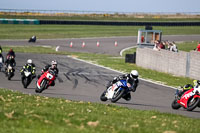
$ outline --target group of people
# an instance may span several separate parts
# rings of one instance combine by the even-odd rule
[[[175,42],[173,41],[174,42],[166,41],[162,41],[156,40],[154,44],[153,50],[154,50],[158,51],[162,49],[167,50],[174,52],[178,52],[178,47],[177,47]]]
[[[2,54],[2,49],[0,45],[0,57],[2,57],[3,61],[3,62],[5,65],[5,73],[7,70],[8,65],[12,66],[13,67],[13,71],[15,71],[14,67],[16,66],[15,58],[15,56],[16,58],[15,53],[12,48],[9,51],[6,56],[6,60],[4,63],[4,58]],[[26,64],[24,65],[20,71],[22,76],[22,81],[24,77],[25,78],[24,72],[25,70],[30,68],[32,74],[32,78],[33,80],[36,76],[36,67],[32,60],[33,59],[28,59]],[[38,75],[38,79],[39,79],[41,75],[45,72],[50,69],[54,71],[56,75],[55,75],[57,78],[59,71],[57,67],[57,61],[55,60],[54,59],[51,63],[51,64],[46,65],[42,70],[40,75]],[[52,86],[56,85],[55,84],[54,80],[51,85]]]

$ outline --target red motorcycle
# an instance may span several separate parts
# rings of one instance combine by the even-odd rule
[[[53,70],[49,70],[45,72],[41,75],[41,77],[37,80],[36,85],[37,83],[37,87],[35,91],[36,93],[40,93],[49,87],[56,78],[56,76],[54,75],[56,75],[54,71]]]
[[[195,109],[197,106],[200,107],[200,93],[193,88],[189,90],[184,93],[179,97],[177,93],[175,95],[175,99],[172,103],[171,105],[173,109],[179,109],[181,107],[185,108],[187,111],[191,111]]]

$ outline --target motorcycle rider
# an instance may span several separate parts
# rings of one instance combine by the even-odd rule
[[[111,86],[113,84],[119,81],[120,80],[126,80],[127,82],[127,86],[130,91],[135,92],[139,82],[138,77],[139,75],[137,70],[132,70],[131,73],[118,76],[119,77],[114,77],[114,79],[110,82],[108,83],[107,88]],[[127,95],[123,96],[124,99],[128,101],[131,99],[131,94],[129,93],[131,92],[127,93]]]
[[[2,49],[0,45],[0,54],[1,62],[0,63],[4,63],[4,58],[2,54]]]
[[[22,76],[22,82],[25,77],[24,72],[26,69],[29,69],[29,66],[31,71],[32,77],[33,80],[36,76],[36,74],[35,71],[36,73],[35,65],[32,60],[33,59],[28,59],[26,64],[24,65],[20,71]]]
[[[187,91],[193,88],[198,88],[198,87],[200,84],[200,80],[194,80],[193,83],[195,85],[190,84],[186,84],[183,88],[182,86],[179,88],[178,88],[176,93],[179,98]],[[199,91],[200,93],[200,90]]]
[[[42,70],[42,73],[41,75],[39,75],[38,76],[38,80],[40,77],[43,73],[49,70],[49,69],[54,71],[55,73],[55,75],[57,78],[59,71],[57,67],[57,61],[55,60],[54,59],[51,63],[51,65],[49,64],[45,66]],[[51,86],[55,86],[55,82],[54,80],[51,84]]]
[[[15,53],[11,47],[9,51],[7,54],[7,59],[11,56],[13,58],[15,58]]]
[[[6,58],[5,64],[6,68],[5,66],[5,73],[7,70],[9,64],[12,68],[13,66],[13,72],[15,72],[15,69],[14,68],[16,65],[15,59],[11,56],[9,56],[7,60]]]

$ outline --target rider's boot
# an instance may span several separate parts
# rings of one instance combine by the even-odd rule
[[[132,94],[128,93],[124,96],[123,97],[126,101],[130,101],[131,99],[131,95]]]

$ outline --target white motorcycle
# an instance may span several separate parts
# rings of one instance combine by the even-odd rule
[[[31,83],[32,79],[32,77],[31,68],[29,69],[25,69],[22,74],[22,83],[25,89],[26,88],[27,88],[30,83]]]
[[[0,72],[3,70],[1,70],[3,67],[3,57],[0,57]]]
[[[114,103],[115,102],[116,102],[121,98],[125,96],[129,93],[130,93],[130,90],[128,89],[126,80],[121,80],[113,84],[104,91],[100,97],[100,100],[103,101],[112,100],[110,101]]]

